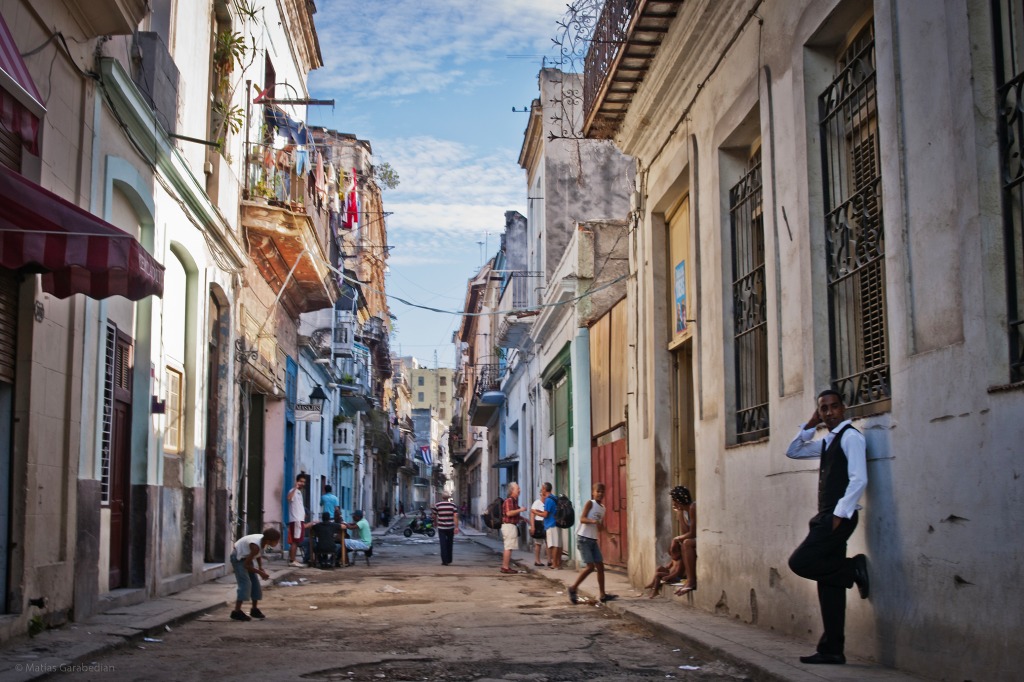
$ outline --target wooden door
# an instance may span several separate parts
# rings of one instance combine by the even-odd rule
[[[132,377],[132,343],[130,338],[118,330],[112,369],[113,393],[110,440],[109,501],[110,515],[109,574],[109,589],[116,589],[128,585],[128,540],[130,505],[131,419]]]
[[[626,496],[627,490],[626,467],[626,442],[624,438],[606,444],[593,446],[591,466],[593,482],[602,482],[606,485],[604,502],[606,510],[603,530],[600,541],[604,563],[613,566],[623,567],[627,565],[628,553]]]

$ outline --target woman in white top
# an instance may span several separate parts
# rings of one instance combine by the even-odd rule
[[[580,525],[577,534],[577,544],[582,560],[587,564],[568,591],[570,601],[574,604],[578,602],[577,590],[579,586],[592,572],[596,571],[599,590],[599,601],[604,602],[616,599],[617,595],[605,593],[604,570],[603,559],[598,542],[599,532],[603,527],[603,520],[605,513],[605,508],[602,503],[605,492],[605,485],[599,482],[594,484],[592,490],[592,498],[586,502],[581,514]]]

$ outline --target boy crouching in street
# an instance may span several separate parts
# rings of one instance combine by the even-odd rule
[[[230,615],[231,619],[239,621],[249,621],[253,618],[262,619],[266,617],[258,608],[258,602],[262,597],[260,578],[270,579],[262,564],[262,553],[264,548],[276,546],[281,538],[280,532],[273,528],[267,528],[261,533],[247,535],[236,542],[231,557],[231,561],[237,584],[237,598],[234,609]],[[249,616],[242,611],[242,603],[252,598],[252,606]]]

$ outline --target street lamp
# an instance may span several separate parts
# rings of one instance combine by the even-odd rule
[[[328,395],[324,391],[318,383],[309,395],[310,403],[314,405],[323,406],[324,401],[328,399]]]

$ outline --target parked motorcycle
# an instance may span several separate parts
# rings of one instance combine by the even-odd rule
[[[430,519],[422,521],[415,519],[403,530],[403,534],[406,538],[411,537],[413,533],[423,534],[429,537],[434,537],[436,532]]]

